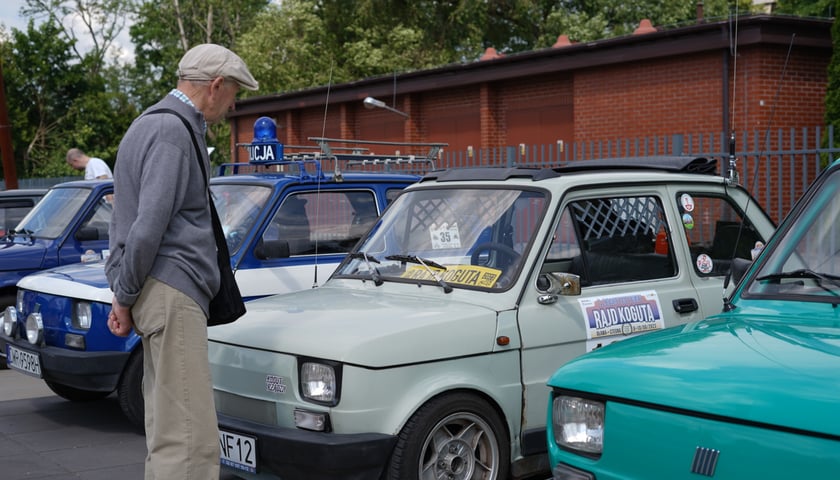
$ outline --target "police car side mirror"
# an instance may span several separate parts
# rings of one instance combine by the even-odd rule
[[[86,241],[99,240],[99,230],[95,227],[85,226],[87,227],[82,227],[77,230],[74,237],[77,241]]]
[[[290,255],[290,250],[288,241],[282,240],[261,240],[255,248],[254,253],[257,258],[264,260],[282,258],[288,258]]]

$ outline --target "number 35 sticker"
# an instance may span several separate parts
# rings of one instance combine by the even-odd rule
[[[457,222],[450,225],[447,223],[443,223],[438,227],[436,224],[432,224],[429,230],[433,249],[441,249],[460,248],[461,246],[460,237]]]

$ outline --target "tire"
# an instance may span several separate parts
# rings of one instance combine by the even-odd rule
[[[507,480],[510,466],[510,448],[507,430],[496,410],[477,396],[465,393],[457,393],[433,399],[419,409],[409,420],[400,432],[387,471],[387,480],[435,480],[443,478],[450,480]]]
[[[144,400],[142,387],[143,373],[143,350],[139,346],[134,353],[130,356],[119,382],[117,389],[118,402],[122,411],[132,425],[137,428],[144,429],[145,422],[144,419]]]
[[[78,402],[84,402],[98,400],[107,397],[111,392],[94,391],[79,389],[49,381],[45,381],[48,387],[57,395],[67,400]]]

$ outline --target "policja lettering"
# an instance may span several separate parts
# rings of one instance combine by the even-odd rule
[[[252,144],[246,145],[249,155],[249,161],[267,162],[276,160],[275,149],[275,145],[269,144]]]

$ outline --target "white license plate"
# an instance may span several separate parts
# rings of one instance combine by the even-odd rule
[[[220,430],[219,434],[221,455],[220,460],[222,465],[252,473],[256,473],[257,464],[256,455],[256,438],[237,434]]]
[[[7,363],[9,367],[18,371],[40,378],[42,378],[39,354],[25,351],[17,348],[7,343]]]

